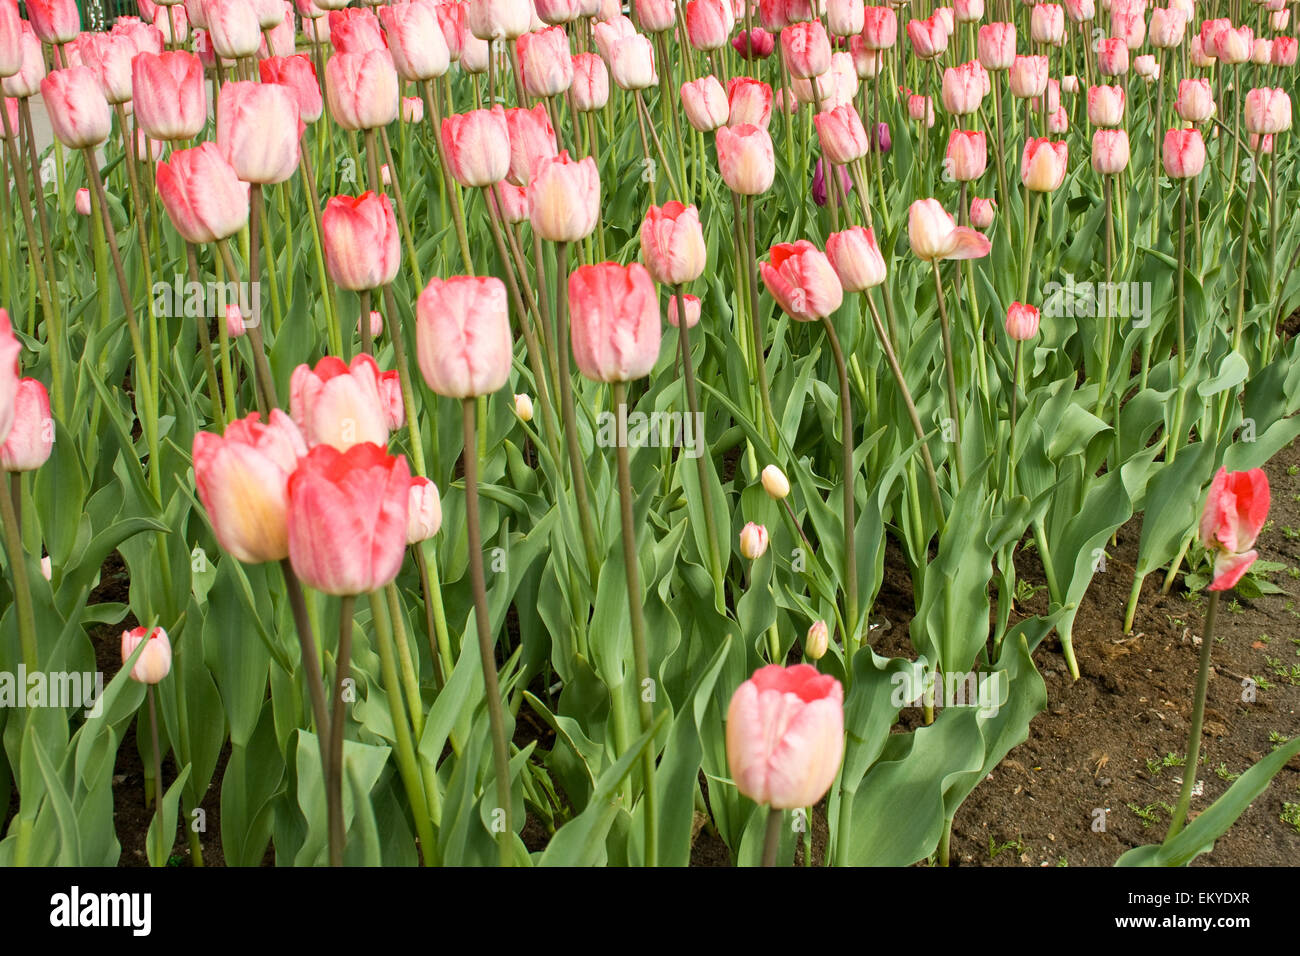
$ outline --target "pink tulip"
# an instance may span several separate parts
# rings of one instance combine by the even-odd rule
[[[408,520],[406,534],[406,544],[415,544],[433,537],[440,529],[442,522],[442,513],[440,497],[437,486],[427,478],[415,475],[411,480],[408,492]]]
[[[879,75],[884,67],[883,52],[869,49],[862,35],[858,34],[850,38],[850,53],[852,57],[855,71],[859,79],[872,79]]]
[[[573,357],[580,372],[589,379],[606,382],[629,381],[649,375],[658,358],[661,336],[660,316],[656,291],[649,272],[639,262],[623,266],[610,261],[578,268],[569,276],[568,287]]]
[[[1271,57],[1272,64],[1281,67],[1294,67],[1297,61],[1298,40],[1294,37],[1279,36],[1274,39]]]
[[[755,27],[747,32],[743,30],[732,39],[732,46],[744,60],[761,60],[769,57],[774,53],[776,41],[773,35],[760,27]]]
[[[915,54],[922,59],[932,59],[944,53],[947,49],[949,34],[942,18],[933,15],[925,20],[910,20],[907,25],[906,32]]]
[[[516,41],[518,55],[525,92],[530,96],[540,98],[555,96],[567,91],[574,79],[573,62],[567,35],[562,27],[554,26],[537,32],[525,34]]]
[[[1290,97],[1283,88],[1255,88],[1246,93],[1244,111],[1246,131],[1253,134],[1276,134],[1290,129],[1291,125],[1292,107]]]
[[[1213,579],[1208,589],[1214,591],[1230,590],[1236,584],[1258,557],[1254,544],[1267,519],[1270,501],[1268,480],[1263,470],[1258,468],[1242,472],[1230,472],[1221,467],[1213,479],[1202,515],[1199,528],[1201,543],[1214,557]]]
[[[329,18],[331,43],[336,53],[351,54],[361,54],[373,51],[382,51],[387,49],[384,34],[376,14],[368,8],[362,7],[330,11]]]
[[[287,57],[272,57],[260,61],[258,65],[261,82],[277,84],[289,92],[297,105],[299,120],[308,124],[316,122],[323,113],[323,101],[314,65],[308,56],[300,54]]]
[[[1087,104],[1088,119],[1094,126],[1108,128],[1120,126],[1123,122],[1125,103],[1124,87],[1117,85],[1111,86],[1094,86],[1089,88]]]
[[[634,24],[629,17],[619,16],[595,23],[594,32],[596,46],[601,56],[609,60],[615,45],[625,39],[635,36],[637,32]]]
[[[461,58],[468,31],[466,20],[466,4],[462,2],[443,2],[432,5],[435,14],[452,62],[456,62]]]
[[[469,188],[489,186],[506,178],[511,166],[511,144],[504,109],[498,105],[489,110],[476,110],[443,119],[441,132],[449,170],[460,185]]]
[[[539,103],[531,109],[511,108],[505,109],[505,119],[508,132],[511,157],[508,178],[513,184],[523,186],[528,184],[533,177],[535,168],[542,162],[558,155],[557,139],[545,104]]]
[[[973,198],[970,207],[970,221],[973,227],[981,229],[986,229],[991,226],[994,220],[996,211],[996,203],[993,199]]]
[[[941,90],[941,101],[944,107],[949,113],[960,116],[971,114],[979,110],[986,92],[989,88],[989,78],[983,66],[978,61],[972,61],[955,68],[944,69]]]
[[[1184,37],[1187,19],[1182,10],[1176,7],[1170,7],[1166,9],[1158,8],[1152,10],[1149,27],[1149,38],[1151,46],[1160,49],[1170,49],[1180,46]]]
[[[326,97],[331,114],[342,129],[363,130],[387,126],[397,120],[399,109],[399,82],[392,58],[385,50],[373,50],[363,53],[336,53],[326,62]]]
[[[456,276],[445,280],[433,278],[419,297],[417,305],[417,359],[426,383],[432,391],[445,397],[461,399],[490,394],[502,388],[508,380],[513,350],[505,284],[495,277]]]
[[[168,141],[194,139],[203,129],[207,120],[207,101],[202,63],[194,54],[179,51],[156,54],[140,53],[132,63],[133,103],[137,122],[150,138]]]
[[[194,437],[192,456],[197,490],[221,549],[244,563],[259,563],[288,557],[288,478],[308,449],[299,429],[285,413],[275,408],[264,425],[256,412],[229,424],[222,436],[202,431]]]
[[[553,242],[578,242],[594,232],[600,213],[600,179],[594,158],[590,156],[574,161],[565,150],[557,156],[541,160],[534,169],[534,176],[528,186],[529,220],[536,235]]]
[[[1061,45],[1064,35],[1064,10],[1059,5],[1048,3],[1039,3],[1031,8],[1031,38],[1033,42],[1041,44]]]
[[[789,667],[773,664],[756,670],[750,680],[741,684],[730,701],[726,725],[726,746],[730,773],[740,793],[759,804],[767,804],[778,810],[817,805],[833,783],[842,759],[844,743],[843,687],[833,676],[820,674],[813,665],[801,664]]]
[[[1048,74],[1048,59],[1044,56],[1015,56],[1010,69],[1009,80],[1011,92],[1018,98],[1025,99],[1042,95],[1047,86]]]
[[[160,7],[155,13],[152,24],[161,32],[165,43],[178,46],[182,45],[188,40],[190,33],[190,26],[187,13],[182,5],[171,8]]]
[[[208,26],[208,33],[214,52],[225,60],[235,60],[256,55],[262,41],[262,37],[255,8],[248,0],[204,0]]]
[[[1130,51],[1136,50],[1142,46],[1145,40],[1146,26],[1143,12],[1131,12],[1122,10],[1118,12],[1112,7],[1111,24],[1111,37],[1122,39]]]
[[[956,22],[963,23],[977,22],[983,18],[985,11],[984,0],[954,0],[953,8]]]
[[[1091,158],[1093,170],[1104,175],[1114,175],[1120,173],[1127,167],[1130,157],[1130,148],[1127,133],[1121,129],[1099,129],[1094,133]]]
[[[319,361],[314,369],[304,363],[295,368],[290,379],[290,411],[308,446],[327,444],[343,451],[359,443],[372,442],[383,447],[388,442],[389,429],[385,407],[379,389],[379,368],[370,355],[358,354],[348,366],[335,356],[326,356]]]
[[[652,33],[658,33],[674,29],[676,22],[676,3],[672,0],[635,0],[635,8],[638,22],[642,30]]]
[[[33,96],[39,92],[40,84],[46,73],[44,53],[41,43],[27,21],[20,21],[20,32],[17,41],[21,66],[18,71],[0,79],[0,91],[7,96],[21,99]]]
[[[42,42],[53,45],[67,43],[77,38],[81,30],[80,13],[75,0],[27,0],[26,6],[29,21],[36,34]]]
[[[36,470],[50,458],[54,439],[54,422],[51,416],[48,394],[43,384],[36,379],[24,378],[19,382],[12,404],[12,426],[0,449],[0,469],[12,473]]]
[[[1193,129],[1182,130],[1172,129],[1166,132],[1163,142],[1162,153],[1162,161],[1166,174],[1175,179],[1195,178],[1203,170],[1206,159],[1206,151],[1203,139],[1199,130]]]
[[[865,17],[864,0],[827,0],[825,8],[827,29],[829,33],[838,37],[850,37],[861,33],[865,26]]]
[[[695,50],[708,51],[722,48],[726,44],[735,21],[728,0],[689,0],[685,5],[685,24],[688,41]]]
[[[604,62],[596,53],[581,53],[573,56],[574,79],[570,89],[575,111],[580,112],[590,112],[603,109],[609,98],[609,74]]]
[[[826,254],[844,290],[851,293],[864,291],[882,283],[886,277],[886,266],[872,229],[854,225],[843,231],[830,234],[826,244]]]
[[[1129,49],[1125,41],[1121,38],[1111,38],[1098,41],[1097,56],[1098,69],[1100,74],[1105,77],[1122,76],[1128,72],[1129,66]]]
[[[870,149],[870,143],[859,114],[855,107],[846,104],[827,112],[816,114],[814,121],[823,155],[829,162],[840,165],[848,165],[867,155]]]
[[[769,261],[759,263],[760,274],[767,289],[784,311],[797,321],[814,321],[833,314],[842,304],[844,290],[827,256],[807,240],[799,240],[794,243],[783,243],[771,247]]]
[[[893,48],[897,41],[897,16],[890,6],[869,6],[864,9],[864,26],[861,34],[867,47],[873,50],[885,50]]]
[[[514,224],[528,221],[531,209],[527,188],[514,185],[504,180],[492,186],[498,209],[504,221]]]
[[[780,38],[784,62],[793,78],[808,79],[822,75],[830,69],[831,51],[829,40],[825,30],[820,21],[815,20],[808,22],[795,24],[782,31]]]
[[[19,15],[16,3],[11,0],[0,0],[0,77],[8,77],[18,73],[22,66],[23,58],[22,42],[23,22]]]
[[[704,132],[709,132],[717,129],[727,123],[730,115],[730,106],[726,91],[716,77],[709,73],[701,78],[683,83],[681,90],[682,105],[689,123],[694,129]]]
[[[767,130],[750,124],[735,127],[722,127],[717,131],[716,142],[719,167],[723,181],[732,192],[742,195],[756,195],[766,192],[772,185],[775,175],[775,160],[772,140]]]
[[[466,6],[466,21],[472,35],[483,40],[513,40],[528,32],[532,23],[533,10],[529,0],[469,0]]]
[[[387,196],[367,192],[358,197],[339,196],[331,197],[322,213],[322,237],[327,268],[331,278],[340,288],[355,291],[378,289],[393,281],[400,266],[401,258],[399,233],[391,201]]]
[[[618,41],[612,46],[609,56],[609,71],[616,85],[625,90],[632,91],[649,88],[657,83],[657,75],[655,70],[653,48],[650,41],[647,37],[637,34]]]
[[[1078,23],[1091,22],[1095,17],[1095,0],[1062,0],[1067,14],[1073,22]]]
[[[405,553],[408,518],[410,474],[405,457],[388,455],[380,446],[366,442],[342,452],[323,444],[312,449],[289,479],[289,557],[296,575],[307,585],[330,595],[356,595],[378,590],[396,578]]]
[[[686,293],[683,297],[685,304],[684,308],[686,325],[688,329],[693,328],[699,323],[701,315],[701,303],[698,297]],[[679,297],[675,295],[670,298],[667,313],[668,323],[674,327],[680,327],[681,317],[679,310]]]
[[[70,149],[90,148],[106,141],[112,128],[112,114],[109,105],[93,72],[84,65],[53,71],[41,81],[40,89],[53,134],[62,144]]]
[[[386,32],[388,48],[399,76],[408,82],[419,82],[443,76],[449,69],[451,56],[433,4],[425,2],[416,2],[379,7],[379,18]]]
[[[1244,63],[1250,59],[1254,38],[1252,29],[1246,25],[1237,29],[1227,28],[1221,29],[1214,34],[1214,54],[1221,63],[1230,65]]]
[[[0,442],[6,441],[15,424],[17,399],[20,388],[21,376],[19,362],[22,346],[12,330],[9,314],[4,308],[0,308]]]
[[[912,94],[907,97],[907,108],[910,119],[919,122],[924,122],[927,128],[933,127],[935,120],[935,116],[932,99],[927,96]]]
[[[733,77],[728,83],[726,92],[728,105],[727,125],[734,127],[747,124],[766,129],[770,126],[772,107],[773,91],[767,83],[747,77]]]
[[[120,645],[121,659],[124,666],[142,642],[146,644],[128,675],[138,683],[157,685],[170,673],[173,655],[169,638],[164,629],[159,626],[149,630],[142,626],[122,632]]]
[[[981,258],[989,254],[991,245],[988,239],[974,229],[957,226],[953,219],[936,199],[928,198],[913,202],[909,208],[908,231],[912,252],[925,261]]]
[[[944,162],[945,172],[958,182],[971,182],[980,178],[986,170],[988,153],[986,135],[983,131],[953,130],[950,136]]]
[[[1021,177],[1023,185],[1032,192],[1053,192],[1062,185],[1067,169],[1068,151],[1066,142],[1053,142],[1043,137],[1028,140],[1022,155]]]
[[[1008,336],[1015,341],[1027,341],[1033,338],[1038,332],[1040,321],[1040,312],[1035,306],[1014,302],[1008,307],[1005,325]]]
[[[384,410],[386,422],[390,432],[404,427],[406,423],[405,407],[402,393],[400,372],[395,369],[379,373],[377,381],[381,404]],[[378,338],[383,332],[383,318],[379,312],[372,310],[368,317],[372,338]]]
[[[640,228],[640,240],[643,260],[652,278],[659,283],[670,286],[683,285],[700,277],[707,263],[707,252],[697,207],[670,200],[661,207],[650,206]]]
[[[750,521],[742,529],[739,536],[739,550],[742,556],[748,560],[757,560],[767,551],[769,543],[769,534],[765,526]]]
[[[249,220],[249,185],[241,180],[214,143],[206,142],[195,148],[179,151],[157,166],[156,183],[160,199],[174,226],[186,241],[195,244],[218,241],[239,232]]]
[[[266,185],[284,182],[294,175],[300,160],[299,144],[300,124],[295,96],[288,89],[275,83],[227,82],[221,89],[217,114],[217,146],[242,181]]]
[[[1177,98],[1174,107],[1180,118],[1189,123],[1198,124],[1206,121],[1214,115],[1216,107],[1209,78],[1186,78],[1179,81]]]
[[[94,72],[106,99],[112,106],[128,102],[132,99],[132,62],[137,52],[133,44],[123,36],[106,33],[87,33],[82,35],[81,46],[83,63]],[[5,4],[0,0],[0,7]]]

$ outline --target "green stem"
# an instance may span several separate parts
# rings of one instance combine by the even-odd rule
[[[1183,782],[1178,803],[1175,808],[1165,840],[1166,844],[1182,830],[1189,810],[1198,767],[1203,722],[1216,618],[1220,591],[1210,591],[1202,640],[1196,689],[1194,699]]]
[[[343,802],[342,791],[344,735],[346,720],[344,709],[344,687],[350,672],[355,595],[343,595],[340,604],[340,625],[330,731],[329,763],[326,769],[327,787],[333,798],[328,800],[330,865],[336,867],[342,866],[346,835],[343,816]]]
[[[23,663],[28,673],[36,673],[39,668],[39,662],[32,600],[25,552],[23,546],[18,516],[13,499],[6,489],[0,489],[0,520],[3,524],[6,551],[13,580],[14,597]]]
[[[772,806],[769,810],[766,827],[762,863],[762,867],[775,867],[777,863],[784,812]]]
[[[404,693],[408,699],[408,708],[416,740],[422,738],[424,722],[423,707],[418,677],[410,645],[398,592],[395,582],[390,582],[385,589],[387,602],[398,656]]]
[[[854,445],[851,396],[845,360],[838,336],[828,317],[822,317],[822,323],[832,350],[838,375],[842,435],[841,439],[843,492],[843,507],[844,587],[846,603],[846,623],[845,643],[847,660],[851,661],[858,647],[858,590],[854,515],[855,509],[854,486],[856,476],[853,460]]]
[[[965,475],[962,452],[962,431],[955,375],[955,365],[952,345],[950,325],[945,302],[944,292],[937,261],[932,259],[931,263],[939,310],[943,346],[944,352],[948,407],[954,430],[954,458],[959,486],[965,483]]]

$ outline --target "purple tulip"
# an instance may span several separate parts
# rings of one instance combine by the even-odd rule
[[[827,202],[827,187],[824,173],[823,160],[819,158],[816,164],[811,191],[814,202],[819,206],[825,206]],[[843,194],[847,196],[852,189],[852,183],[846,168],[842,166],[837,166],[842,187]]]

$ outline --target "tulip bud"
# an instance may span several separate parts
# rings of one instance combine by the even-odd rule
[[[980,27],[977,36],[978,61],[988,71],[1010,69],[1016,58],[1016,29],[1014,23],[992,23]]]
[[[745,525],[740,534],[739,541],[739,548],[743,557],[750,560],[758,560],[767,550],[769,541],[767,529],[763,525],[750,522]]]
[[[415,544],[433,537],[440,529],[442,521],[442,513],[440,497],[437,486],[427,478],[420,476],[413,476],[408,491],[408,517],[406,533],[406,544]]]
[[[1067,166],[1067,145],[1063,142],[1053,142],[1045,138],[1038,138],[1027,141],[1022,157],[1021,177],[1023,185],[1032,192],[1053,192],[1063,184]]]
[[[816,620],[809,628],[805,639],[804,652],[807,658],[814,661],[819,660],[826,654],[829,648],[829,631],[825,620]]]
[[[121,659],[124,666],[142,642],[147,643],[130,672],[131,679],[144,684],[155,685],[162,681],[170,672],[172,664],[172,651],[168,635],[160,626],[149,630],[140,626],[121,633]]]
[[[814,121],[822,151],[827,160],[838,165],[849,165],[868,154],[870,144],[859,114],[854,106],[847,104],[816,115]]]
[[[600,214],[600,180],[594,158],[589,156],[577,161],[571,160],[566,150],[558,156],[542,160],[535,168],[532,180],[528,186],[531,225],[538,236],[553,242],[578,242],[594,232]]]
[[[509,133],[503,107],[495,106],[489,110],[480,109],[444,118],[441,131],[449,170],[460,185],[467,188],[490,186],[506,177],[510,170],[511,150]]]
[[[230,304],[226,306],[224,315],[228,336],[233,339],[241,337],[246,334],[246,328],[243,316],[239,305]]]
[[[92,211],[90,192],[88,188],[81,188],[76,191],[74,205],[77,213],[83,216],[90,216]]]
[[[788,478],[776,464],[770,464],[763,469],[761,476],[761,482],[764,489],[769,496],[776,500],[783,500],[789,495],[791,488]]]
[[[541,98],[555,96],[568,90],[574,79],[573,61],[567,35],[562,27],[554,26],[537,32],[524,34],[516,42],[524,91],[530,96]]]
[[[378,289],[393,281],[402,261],[397,223],[390,198],[367,191],[359,197],[335,196],[328,201],[322,215],[322,234],[326,263],[331,278],[341,288],[353,291]]]
[[[769,84],[747,77],[739,77],[729,80],[726,91],[728,107],[727,125],[734,127],[749,124],[765,129],[770,125],[773,98],[773,92]]]
[[[1006,321],[1006,330],[1009,337],[1016,341],[1026,341],[1033,338],[1038,332],[1040,317],[1039,311],[1035,306],[1014,302],[1008,307]]]
[[[956,182],[969,182],[977,180],[983,175],[987,167],[987,158],[988,152],[985,132],[979,131],[953,130],[950,136],[944,163],[945,172]]]
[[[13,411],[12,426],[5,441],[0,447],[0,468],[7,472],[16,473],[36,470],[49,459],[54,441],[54,421],[50,414],[49,398],[44,385],[36,379],[24,378],[19,383],[12,405]]]
[[[1114,175],[1120,173],[1127,167],[1130,156],[1129,140],[1126,132],[1121,129],[1099,129],[1094,133],[1092,151],[1092,165],[1094,170],[1103,175]]]
[[[697,279],[703,272],[707,262],[707,251],[697,209],[671,200],[662,207],[650,206],[640,227],[640,239],[643,260],[653,279],[665,285],[683,285]]]
[[[1276,134],[1290,129],[1292,109],[1289,96],[1284,89],[1256,88],[1246,93],[1244,113],[1247,133],[1258,134]]]
[[[769,261],[759,263],[761,277],[769,292],[787,314],[797,321],[814,321],[833,314],[842,304],[844,290],[835,271],[826,255],[807,240],[799,240],[794,243],[784,243],[773,246],[770,251]]]
[[[970,219],[972,226],[981,229],[985,229],[991,226],[995,218],[996,204],[993,199],[972,198],[970,212]]]
[[[1209,586],[1210,591],[1230,590],[1236,584],[1259,556],[1253,546],[1266,521],[1270,504],[1270,492],[1267,478],[1262,469],[1231,473],[1221,467],[1213,479],[1200,522],[1199,530],[1201,543],[1214,558],[1213,578]]]
[[[851,293],[864,291],[882,283],[886,277],[886,266],[872,229],[855,225],[844,231],[832,234],[827,238],[826,253],[844,290]]]
[[[215,143],[206,142],[195,148],[176,152],[166,161],[158,164],[156,176],[156,185],[160,200],[175,228],[186,241],[195,245],[219,241],[240,231],[247,222],[249,215],[249,185],[240,181],[235,171],[222,156]]]
[[[1123,123],[1125,96],[1123,87],[1118,85],[1089,87],[1087,109],[1089,121],[1095,126],[1105,128],[1118,127]]]
[[[57,139],[69,149],[81,149],[96,146],[107,140],[112,127],[112,115],[109,105],[93,72],[84,65],[53,71],[41,81],[40,88],[52,131]]]
[[[781,32],[780,38],[784,62],[793,78],[808,79],[822,75],[830,69],[832,52],[826,32],[820,21],[814,20],[809,22],[794,24]]]
[[[728,123],[730,112],[730,106],[726,91],[714,75],[706,75],[698,79],[683,83],[681,90],[682,105],[689,123],[694,129],[704,132],[710,132]]]
[[[603,60],[596,53],[583,53],[573,56],[574,79],[570,89],[575,111],[580,112],[590,112],[602,109],[609,100],[609,74]]]
[[[534,408],[532,400],[530,396],[526,394],[515,394],[514,397],[516,416],[522,421],[526,423],[531,422],[534,416]]]
[[[218,108],[217,145],[240,179],[250,183],[271,184],[284,182],[293,176],[300,162],[299,139],[299,118],[296,100],[287,88],[276,84],[244,82],[228,82],[221,89]]]
[[[684,299],[685,324],[688,329],[693,328],[699,323],[701,315],[701,303],[699,298],[693,295],[685,294]],[[670,298],[667,313],[668,323],[674,327],[680,327],[682,319],[679,310],[679,297],[675,295]]]

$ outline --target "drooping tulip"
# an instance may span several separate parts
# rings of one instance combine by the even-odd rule
[[[981,258],[989,253],[992,243],[973,228],[957,226],[953,219],[936,199],[929,198],[914,201],[909,208],[908,231],[912,252],[925,261]]]

